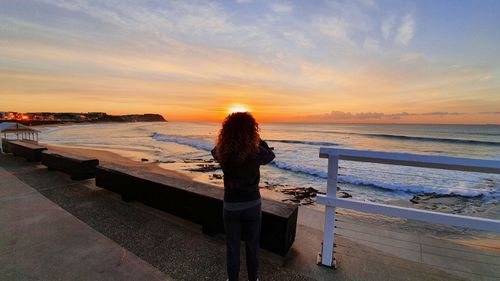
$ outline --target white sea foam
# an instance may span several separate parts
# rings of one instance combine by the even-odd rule
[[[338,183],[344,183],[358,185],[368,186],[387,190],[400,191],[417,194],[422,193],[434,193],[442,195],[455,195],[467,197],[486,196],[492,195],[496,191],[490,190],[486,190],[470,189],[463,185],[459,185],[457,188],[447,187],[437,187],[424,185],[406,184],[384,182],[372,179],[364,179],[349,175],[338,175]],[[295,172],[306,174],[325,179],[327,178],[327,172],[322,170],[292,164],[277,160],[273,161],[273,163],[278,168]]]
[[[384,189],[389,190],[397,191],[401,191],[418,194],[423,193],[434,193],[442,195],[456,195],[466,197],[487,196],[491,195],[492,191],[488,190],[483,190],[460,188],[462,187],[454,188],[449,188],[428,186],[405,184],[400,184],[383,182],[372,180],[361,179],[354,176],[339,176],[338,178],[339,182],[352,184],[359,185],[370,186]]]
[[[273,160],[272,164],[281,169],[282,169],[290,171],[297,172],[314,176],[326,179],[327,177],[327,172],[325,171],[309,167],[306,167],[298,165],[291,164],[284,161],[277,160]]]
[[[168,136],[155,133],[151,137],[157,141],[167,142],[171,142],[183,145],[185,145],[198,149],[202,150],[209,151],[213,148],[213,143],[210,142],[205,140],[185,137],[173,136]]]
[[[339,144],[330,142],[312,141],[294,140],[278,140],[270,139],[272,140],[267,140],[267,142],[276,142],[292,144],[300,144],[318,146],[339,146]]]
[[[370,175],[366,174],[367,178],[361,178],[357,176],[349,175],[339,175],[338,179],[340,183],[344,183],[358,185],[367,186],[386,190],[399,191],[416,194],[421,193],[434,193],[442,195],[455,195],[467,197],[486,196],[492,195],[496,191],[488,189],[478,189],[460,185],[456,187],[443,187],[431,186],[430,182],[425,182],[421,185],[404,183],[394,183],[394,181],[383,181],[375,179],[370,179]],[[277,168],[307,175],[323,179],[327,179],[327,173],[325,168],[324,170],[295,163],[305,163],[295,158],[292,165],[291,160],[280,160],[279,157],[271,163]],[[192,147],[198,149],[206,151],[210,151],[213,146],[212,142],[202,139],[177,136],[168,136],[155,133],[151,137],[157,141],[171,142]]]

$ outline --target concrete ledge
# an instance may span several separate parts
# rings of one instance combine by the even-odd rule
[[[40,161],[41,157],[41,153],[42,151],[47,149],[47,148],[36,144],[24,141],[17,141],[7,140],[5,142],[7,146],[9,151],[14,154],[14,155],[23,157],[27,160],[29,161],[36,162]]]
[[[55,152],[48,150],[46,150],[41,152],[41,163],[49,168],[49,170],[55,170],[63,172],[70,175],[71,179],[76,180],[81,180],[93,178],[95,177],[95,173],[96,167],[99,163],[98,159],[69,154],[67,153]]]
[[[149,206],[159,209],[201,225],[204,233],[209,234],[224,233],[222,214],[223,206],[223,190],[212,186],[192,182],[188,185],[182,184],[176,185],[171,179],[145,173],[135,173],[131,170],[126,171],[98,166],[96,172],[96,185],[122,195],[123,201],[137,201]],[[263,199],[262,210],[261,248],[265,249],[283,256],[287,254],[295,239],[298,210],[298,206]]]

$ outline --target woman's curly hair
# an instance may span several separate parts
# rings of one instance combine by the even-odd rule
[[[217,138],[216,149],[216,158],[221,163],[229,163],[240,164],[244,162],[248,159],[258,154],[260,142],[259,126],[253,116],[248,112],[236,112],[227,116],[223,122],[222,127]]]

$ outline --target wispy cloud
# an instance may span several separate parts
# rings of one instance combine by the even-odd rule
[[[152,9],[137,2],[124,1],[98,2],[85,0],[73,1],[47,0],[36,0],[36,1],[56,6],[65,9],[86,14],[96,19],[106,23],[112,24],[118,27],[129,29],[138,29],[150,32],[160,32],[164,33],[175,32],[179,33],[188,32],[193,34],[206,33],[215,33],[232,31],[233,25],[227,21],[227,14],[219,3],[209,1],[197,3],[189,1],[177,1],[165,2]]]
[[[401,19],[401,24],[398,29],[398,33],[395,39],[397,43],[398,43],[405,46],[409,44],[409,43],[412,39],[414,35],[415,29],[416,24],[413,15],[409,14],[408,14]]]
[[[307,37],[304,33],[295,31],[288,31],[283,33],[284,37],[298,45],[298,46],[303,47],[309,48],[314,46],[313,42],[308,38]]]
[[[371,38],[366,38],[363,45],[366,49],[371,51],[380,52],[381,50],[381,48],[378,40]]]
[[[282,2],[279,3],[275,3],[271,4],[271,10],[279,14],[290,14],[293,10],[294,6],[290,3]]]
[[[343,19],[335,17],[330,17],[328,18],[322,17],[316,18],[313,22],[313,26],[319,30],[323,34],[327,36],[332,39],[343,42],[348,43],[352,43],[349,35],[350,27],[350,23]]]
[[[394,16],[390,16],[383,21],[381,25],[381,30],[382,34],[385,39],[388,39],[392,32],[394,26],[396,22],[396,17]]]

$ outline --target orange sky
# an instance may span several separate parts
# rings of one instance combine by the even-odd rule
[[[314,6],[307,2],[207,1],[195,4],[189,1],[167,2],[152,6],[125,1],[113,6],[90,1],[63,2],[50,0],[0,2],[0,94],[2,98],[0,110],[26,112],[48,111],[63,112],[103,111],[111,114],[160,113],[170,120],[220,121],[234,104],[246,105],[261,121],[363,123],[500,123],[500,91],[499,20],[492,11],[500,12],[499,5],[486,1],[481,6],[468,3],[452,6],[442,2],[433,4],[417,1],[397,4],[381,1],[317,2]]]

